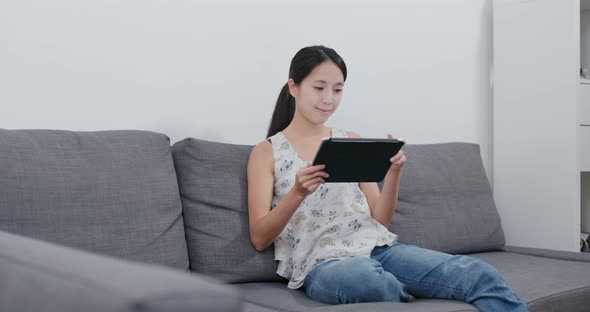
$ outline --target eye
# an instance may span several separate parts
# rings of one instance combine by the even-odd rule
[[[342,91],[342,89],[336,89],[335,92],[337,93],[341,93]]]
[[[325,88],[322,87],[314,87],[314,89],[321,91]]]

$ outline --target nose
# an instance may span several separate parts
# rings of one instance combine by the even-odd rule
[[[327,90],[323,97],[322,102],[326,104],[332,105],[332,104],[334,100],[334,92],[330,90]]]

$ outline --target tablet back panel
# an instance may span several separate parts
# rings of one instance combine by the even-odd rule
[[[324,180],[327,182],[378,182],[383,180],[391,164],[389,160],[392,157],[402,148],[404,142],[388,139],[364,139],[342,138],[331,138],[323,141],[315,158],[313,164],[326,164],[325,170],[330,176]]]

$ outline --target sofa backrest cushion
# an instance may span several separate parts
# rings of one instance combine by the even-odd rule
[[[185,227],[191,267],[192,271],[209,274],[229,282],[258,282],[283,280],[275,273],[277,267],[272,246],[261,252],[255,250],[249,238],[247,195],[247,163],[252,146],[220,143],[189,138],[175,144],[172,149],[183,205]],[[444,143],[424,145],[406,145],[404,149],[408,157],[402,173],[398,207],[390,230],[399,235],[400,241],[450,253],[465,253],[499,249],[504,245],[504,236],[483,167],[478,145],[466,143]]]
[[[182,218],[182,209],[176,176],[171,155],[169,138],[162,134],[144,131],[115,131],[79,132],[52,130],[0,130],[0,229],[19,234],[82,249],[137,261],[159,264],[188,270],[188,258]]]
[[[220,143],[191,138],[187,138],[173,145],[172,152],[177,173],[183,208],[186,235],[191,271],[212,275],[228,283],[274,281],[281,281],[285,279],[276,274],[277,264],[274,260],[274,249],[271,247],[259,253],[253,246],[250,240],[249,231],[247,197],[247,178],[246,174],[247,164],[252,146]]]
[[[479,145],[468,143],[442,143],[440,144],[406,145],[403,149],[407,157],[402,173],[398,204],[393,221],[389,229],[398,235],[401,242],[449,253],[469,253],[502,249],[505,243],[504,235],[499,216],[493,200],[489,184],[482,162]]]

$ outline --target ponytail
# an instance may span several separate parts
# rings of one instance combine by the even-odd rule
[[[282,88],[276,103],[274,111],[271,120],[267,136],[267,138],[270,137],[283,130],[289,125],[292,120],[294,116],[295,110],[295,99],[290,95],[288,83],[287,82],[283,88]]]

